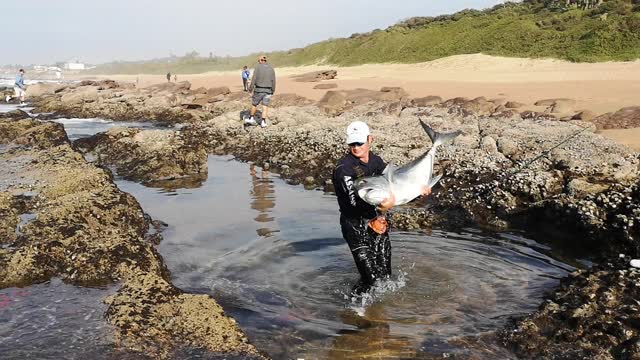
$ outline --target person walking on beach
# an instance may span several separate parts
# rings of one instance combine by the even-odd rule
[[[247,92],[249,88],[248,86],[250,74],[250,72],[247,67],[246,65],[244,66],[243,67],[242,75],[243,87],[243,91]]]
[[[166,75],[167,81],[170,82],[171,80],[171,74],[169,71]]]
[[[256,124],[256,120],[254,118],[259,104],[263,104],[262,117],[260,124],[263,128],[267,126],[268,114],[268,106],[272,96],[275,92],[276,86],[275,70],[267,62],[267,57],[263,55],[258,58],[258,65],[255,67],[253,76],[249,87],[249,91],[252,92],[252,106],[250,112],[250,119],[245,120],[245,124],[250,125]]]
[[[346,129],[346,142],[350,150],[338,162],[334,169],[332,178],[340,211],[340,223],[343,237],[349,246],[357,268],[360,274],[360,280],[354,287],[352,291],[356,296],[367,291],[374,285],[377,280],[383,280],[388,278],[392,275],[391,260],[391,247],[385,213],[395,205],[395,199],[393,195],[381,203],[378,208],[360,199],[355,188],[355,182],[358,178],[382,174],[386,166],[384,161],[370,150],[373,139],[367,124],[361,121],[353,121]],[[422,190],[422,196],[428,196],[432,190],[426,186]]]
[[[174,82],[178,83],[177,82],[178,78],[177,79],[177,74],[174,74]]]
[[[14,89],[15,97],[20,99],[20,104],[23,105],[25,104],[25,99],[26,87],[24,83],[24,73],[25,73],[24,69],[20,69],[15,79],[14,85]]]

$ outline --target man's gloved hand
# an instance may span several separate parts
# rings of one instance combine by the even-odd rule
[[[388,224],[385,217],[383,216],[379,216],[369,221],[368,226],[375,232],[379,234],[382,234],[386,232],[388,228]]]

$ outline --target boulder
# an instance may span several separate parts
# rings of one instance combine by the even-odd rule
[[[487,101],[483,96],[478,98],[474,99],[465,103],[460,104],[460,107],[465,110],[469,111],[477,115],[488,115],[493,113],[496,107],[494,103]]]
[[[314,101],[299,95],[291,93],[286,93],[284,94],[278,94],[273,96],[271,102],[271,107],[295,106],[304,106],[313,104]]]
[[[427,97],[415,98],[411,100],[411,105],[418,107],[424,107],[438,104],[442,102],[442,98],[438,96],[425,96]]]
[[[564,99],[559,99],[550,106],[549,111],[549,112],[554,113],[565,113],[572,112],[575,102],[574,100]]]
[[[315,104],[328,115],[333,116],[340,115],[338,114],[342,113],[347,103],[347,97],[343,93],[336,91],[327,91],[325,95]]]
[[[319,71],[307,73],[304,74],[291,76],[291,78],[298,82],[318,82],[324,80],[329,80],[337,78],[337,70],[325,70],[323,71]]]
[[[589,110],[584,110],[577,113],[571,117],[571,120],[576,120],[589,121],[595,118],[596,117],[595,113]]]
[[[606,113],[591,120],[596,125],[598,129],[623,129],[640,127],[640,106],[632,106],[623,108],[613,113]]]
[[[119,174],[126,178],[144,182],[182,178],[187,176],[207,173],[207,154],[204,148],[196,143],[194,139],[183,135],[180,131],[162,130],[144,130],[125,128],[111,128],[106,132],[76,141],[76,146],[83,151],[94,155],[97,163],[104,166],[114,166]]]
[[[66,87],[65,85],[53,83],[37,83],[32,85],[27,86],[26,95],[28,97],[37,97],[48,94],[54,94],[56,91]]]
[[[94,86],[83,86],[78,88],[71,92],[64,93],[60,99],[64,106],[69,106],[72,104],[81,104],[87,102],[95,102],[98,98],[98,88]]]
[[[382,87],[379,91],[383,94],[378,98],[382,100],[395,101],[399,101],[404,100],[408,98],[408,94],[403,88],[399,87]]]
[[[515,101],[507,101],[509,102],[505,103],[505,107],[511,109],[515,109],[523,107],[525,104]]]
[[[543,106],[547,107],[552,106],[558,102],[567,103],[565,104],[573,105],[575,104],[575,100],[566,98],[556,98],[552,99],[547,99],[539,100],[534,103],[534,105],[539,106]]]
[[[206,92],[209,96],[226,95],[230,94],[231,93],[230,89],[226,86],[220,86],[222,87],[217,87],[209,88]]]

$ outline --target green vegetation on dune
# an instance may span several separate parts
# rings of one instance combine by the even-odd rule
[[[640,58],[640,0],[528,0],[521,3],[505,3],[483,11],[465,10],[452,15],[412,18],[382,30],[378,29],[365,34],[354,34],[348,38],[328,40],[310,45],[304,48],[268,53],[271,63],[277,66],[296,66],[312,64],[329,64],[347,66],[369,63],[417,63],[453,55],[479,53],[498,56],[540,58],[555,58],[578,62],[626,61]],[[94,69],[93,73],[113,74],[117,73],[128,74],[144,73],[161,74],[170,71],[174,73],[198,73],[215,70],[236,70],[245,65],[254,65],[257,53],[245,57],[227,58],[201,58],[193,55],[173,60],[151,61],[140,63],[114,63],[102,65]]]

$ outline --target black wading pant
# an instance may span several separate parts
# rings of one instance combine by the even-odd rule
[[[391,276],[391,248],[388,231],[382,234],[378,234],[368,227],[368,219],[358,218],[348,218],[341,215],[340,222],[343,236],[350,248],[358,270],[361,276],[361,285],[354,288],[354,292],[360,292],[368,290],[378,279],[384,279]]]

